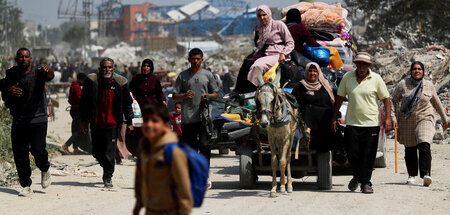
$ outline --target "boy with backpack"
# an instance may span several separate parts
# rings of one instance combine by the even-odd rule
[[[142,126],[143,140],[139,143],[140,151],[136,165],[135,188],[136,203],[132,214],[139,214],[140,209],[145,207],[147,214],[190,214],[193,206],[197,207],[201,205],[206,189],[206,185],[209,169],[206,159],[201,155],[186,145],[178,142],[177,134],[170,130],[170,115],[164,104],[154,103],[143,108],[142,113],[144,121]]]

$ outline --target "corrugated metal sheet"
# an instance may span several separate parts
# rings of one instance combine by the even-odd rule
[[[178,9],[181,11],[181,12],[189,16],[191,16],[201,10],[206,8],[210,6],[209,2],[201,0],[199,0],[186,5]]]
[[[168,12],[167,13],[167,14],[173,21],[178,22],[185,19],[186,17],[186,16],[182,14],[182,13],[177,10],[172,10]]]

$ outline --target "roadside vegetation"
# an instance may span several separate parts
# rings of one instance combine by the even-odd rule
[[[0,105],[0,186],[8,186],[17,182],[18,178],[17,172],[15,168],[10,135],[11,130],[12,118],[8,109],[4,105]],[[47,144],[47,150],[50,156],[61,155],[61,150],[59,146],[52,144]],[[32,170],[36,169],[33,156],[32,157],[30,153],[30,158]]]

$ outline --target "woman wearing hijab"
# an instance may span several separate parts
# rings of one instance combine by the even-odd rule
[[[332,87],[328,80],[323,75],[319,65],[314,62],[306,64],[306,70],[305,79],[301,80],[299,84],[294,89],[292,93],[296,98],[299,105],[299,110],[302,115],[302,119],[308,128],[307,130],[312,138],[311,141],[311,147],[319,151],[324,152],[330,150],[332,141],[330,139],[334,134],[329,125],[329,119],[331,118],[335,99]]]
[[[149,59],[145,59],[142,63],[141,70],[141,74],[137,74],[132,80],[130,84],[130,90],[134,97],[141,107],[143,107],[147,104],[154,103],[161,103],[166,104],[166,100],[163,94],[162,88],[158,77],[153,74],[154,68],[153,62]]]
[[[303,44],[305,43],[310,46],[313,47],[318,47],[320,46],[312,36],[306,27],[300,22],[302,22],[301,18],[301,14],[299,10],[295,8],[293,8],[288,11],[286,15],[286,24],[290,32],[295,43],[295,48],[293,49],[300,53],[303,53]]]
[[[403,79],[397,86],[394,91],[392,96],[393,110],[396,110],[394,115],[394,111],[392,111],[392,118],[394,127],[398,129],[398,141],[405,146],[405,161],[409,177],[406,184],[414,184],[419,169],[421,178],[423,178],[423,185],[428,186],[432,183],[431,172],[431,158],[430,144],[435,133],[435,119],[433,107],[437,111],[440,116],[444,130],[448,128],[448,122],[445,111],[433,85],[431,81],[423,79],[425,70],[424,66],[420,61],[416,61],[411,64],[410,71],[410,77]],[[417,155],[417,150],[419,153],[419,158]]]
[[[132,80],[130,84],[130,90],[136,100],[141,108],[148,104],[157,103],[161,103],[166,105],[166,100],[164,96],[159,78],[153,74],[154,70],[154,66],[153,61],[149,59],[145,59],[141,65],[141,73],[135,75]],[[135,157],[138,153],[138,149],[137,144],[142,136],[141,129],[135,129],[127,135],[126,138],[126,145],[128,149]]]
[[[257,6],[257,16],[259,24],[256,28],[255,34],[256,50],[252,58],[256,60],[250,68],[247,78],[253,85],[258,86],[258,81],[257,76],[265,72],[277,62],[283,62],[289,58],[289,54],[294,48],[294,41],[286,25],[281,21],[272,19],[272,15],[269,7],[265,5]]]

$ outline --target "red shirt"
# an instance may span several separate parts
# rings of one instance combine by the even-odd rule
[[[81,85],[77,81],[73,81],[75,82],[72,82],[70,90],[69,97],[68,101],[71,106],[71,110],[74,111],[78,111],[79,107],[79,104],[81,96]]]
[[[175,113],[170,113],[170,117],[172,124],[173,130],[178,136],[182,136],[181,123],[181,114],[178,114],[178,115]]]
[[[98,100],[95,117],[95,124],[97,128],[116,128],[117,126],[117,121],[114,116],[113,111],[113,107],[114,91],[114,87],[111,83],[107,83],[105,88],[101,89],[99,89]]]
[[[320,46],[312,36],[306,27],[301,23],[298,23],[288,28],[291,34],[291,35],[295,42],[295,50],[299,52],[299,53],[303,53],[303,44],[305,43],[310,46],[313,47],[318,47]]]

